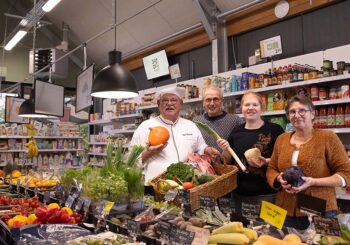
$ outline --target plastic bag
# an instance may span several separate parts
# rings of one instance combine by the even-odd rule
[[[43,225],[37,226],[32,226],[20,230],[20,235],[17,244],[21,245],[23,244],[30,245],[64,244],[66,241],[74,239],[79,237],[86,236],[91,234],[91,232],[77,225],[57,224],[47,224]]]

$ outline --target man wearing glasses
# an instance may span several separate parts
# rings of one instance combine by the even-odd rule
[[[213,86],[206,89],[203,95],[203,105],[205,112],[203,115],[197,116],[192,121],[198,121],[206,124],[217,132],[223,139],[227,140],[229,136],[233,129],[237,126],[244,123],[244,119],[236,115],[230,114],[225,111],[223,107],[224,100],[222,90],[218,87]],[[215,139],[209,134],[205,131],[201,130],[203,137],[208,145],[217,149],[220,150],[219,146],[217,144]]]
[[[149,128],[160,126],[167,128],[169,132],[170,136],[168,143],[155,146],[150,146],[145,149],[141,156],[141,159],[145,177],[145,185],[148,186],[148,181],[164,172],[169,165],[181,161],[186,161],[189,153],[195,152],[201,154],[205,153],[209,155],[220,155],[219,151],[214,148],[208,146],[205,142],[200,131],[192,121],[179,117],[180,111],[183,105],[183,99],[186,89],[178,87],[170,87],[157,92],[156,98],[160,114],[160,116],[142,122],[133,135],[130,145],[148,145]],[[146,188],[146,192],[150,192],[149,188]]]

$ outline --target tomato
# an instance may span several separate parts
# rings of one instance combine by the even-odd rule
[[[193,188],[193,186],[192,182],[184,182],[183,184],[183,188],[186,190]]]

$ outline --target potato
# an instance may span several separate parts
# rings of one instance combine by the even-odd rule
[[[188,225],[192,225],[192,223],[190,222],[183,222],[179,228],[183,230],[185,230],[187,226]]]

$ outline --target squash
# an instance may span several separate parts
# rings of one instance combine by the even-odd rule
[[[150,128],[149,139],[149,145],[154,146],[162,144],[166,144],[170,137],[169,131],[164,127],[160,126],[155,126],[157,127]]]

